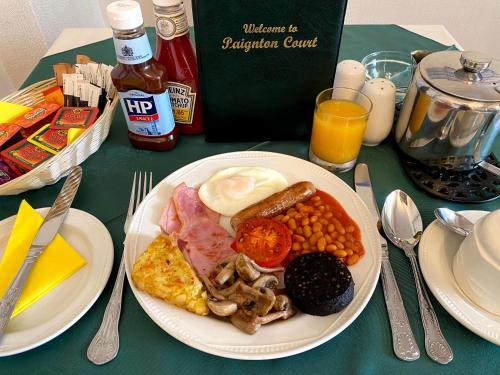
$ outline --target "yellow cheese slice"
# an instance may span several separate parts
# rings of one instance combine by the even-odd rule
[[[2,101],[0,101],[0,123],[10,123],[19,117],[23,115],[32,109],[32,108],[25,106],[20,105]]]
[[[71,275],[86,263],[85,259],[76,251],[58,234],[39,257],[33,267],[13,312],[12,317],[20,313],[49,291]],[[21,266],[27,254],[29,247],[44,219],[23,199],[19,208],[12,231],[2,258],[0,262],[0,295],[2,297]]]

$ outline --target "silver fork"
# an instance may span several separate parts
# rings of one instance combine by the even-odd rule
[[[87,352],[87,358],[96,365],[101,365],[106,363],[115,358],[119,350],[119,333],[118,328],[121,310],[122,295],[125,272],[124,256],[122,255],[118,272],[111,296],[105,310],[102,322],[100,327],[89,346]],[[149,187],[147,177],[148,172],[144,172],[144,176],[142,178],[142,172],[138,172],[137,190],[136,187],[136,178],[137,172],[134,172],[134,176],[128,210],[124,226],[124,231],[127,235],[131,220],[139,205],[152,188],[152,172],[149,172]]]

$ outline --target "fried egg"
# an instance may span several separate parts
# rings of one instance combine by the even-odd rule
[[[217,172],[213,175],[201,185],[198,193],[202,202],[211,209],[225,216],[232,216],[241,210],[273,194],[286,188],[288,184],[286,178],[280,173],[272,169],[260,167],[231,167]]]

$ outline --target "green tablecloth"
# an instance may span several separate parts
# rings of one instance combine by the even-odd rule
[[[379,282],[370,302],[358,318],[338,336],[316,348],[295,356],[269,361],[240,361],[216,357],[193,349],[176,340],[160,329],[146,314],[139,305],[128,287],[124,289],[124,300],[120,328],[120,351],[116,359],[103,367],[94,366],[86,358],[86,350],[101,321],[112,287],[118,266],[116,262],[109,282],[101,297],[84,317],[68,330],[47,344],[22,354],[0,359],[0,374],[39,373],[81,374],[104,373],[222,374],[227,372],[288,374],[323,373],[393,373],[397,372],[444,373],[497,373],[500,366],[500,348],[482,339],[465,328],[447,313],[434,298],[433,302],[443,331],[453,349],[455,358],[449,365],[441,366],[431,361],[425,353],[423,332],[410,263],[399,250],[390,246],[390,257],[416,339],[421,351],[421,358],[412,364],[400,361],[393,355],[390,329],[381,287]],[[112,234],[117,260],[122,253],[123,227],[129,197],[131,177],[134,170],[153,170],[157,182],[189,162],[215,154],[248,149],[256,143],[205,143],[202,136],[182,137],[174,151],[159,153],[136,150],[129,145],[122,110],[118,109],[108,138],[99,151],[82,164],[84,177],[73,207],[89,212],[101,220]],[[389,140],[374,148],[363,147],[358,161],[368,163],[378,204],[382,205],[384,197],[393,189],[400,188],[410,194],[418,205],[426,226],[433,220],[432,210],[443,205],[458,210],[465,209],[493,210],[500,208],[500,200],[482,204],[455,204],[434,198],[419,190],[412,184],[400,166],[394,144]],[[394,26],[381,25],[365,26],[345,26],[339,59],[359,59],[376,50],[400,50],[408,52],[417,49],[439,50],[447,47]],[[91,56],[96,61],[115,64],[114,50],[111,39],[90,45],[42,59],[27,80],[26,85],[52,76],[52,64],[60,62],[73,63],[77,52]],[[26,199],[35,207],[50,206],[63,183],[11,197],[0,197],[0,219],[14,215],[21,200]],[[307,159],[308,142],[273,142],[262,145],[257,149],[288,154]],[[353,172],[338,176],[353,187]],[[498,156],[500,150],[497,143],[495,150]]]

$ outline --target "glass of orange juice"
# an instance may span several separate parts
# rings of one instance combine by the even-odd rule
[[[360,150],[369,114],[372,108],[372,104],[369,98],[359,91],[347,88],[336,87],[327,89],[318,94],[315,107],[313,125],[309,151],[309,160],[333,172],[344,172],[353,168]]]

